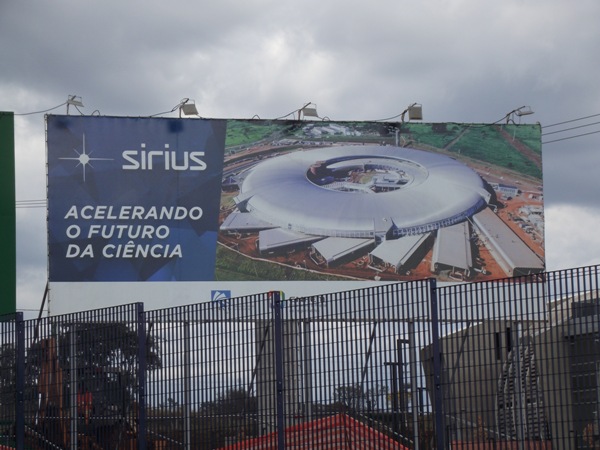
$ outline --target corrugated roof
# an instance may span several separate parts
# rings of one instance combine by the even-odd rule
[[[254,215],[249,213],[233,212],[227,216],[220,228],[221,231],[246,231],[266,229],[276,227],[276,226],[259,218]]]
[[[464,270],[469,270],[473,265],[473,261],[469,236],[469,229],[467,221],[458,224],[442,228],[437,231],[437,235],[433,251],[432,264],[437,263]]]
[[[374,239],[344,238],[337,238],[329,237],[313,244],[313,246],[329,264],[353,252],[374,244]]]
[[[262,252],[297,244],[314,242],[316,240],[322,239],[322,237],[316,237],[293,231],[281,229],[282,228],[277,228],[273,229],[265,230],[259,232],[259,251]]]
[[[398,268],[406,263],[409,258],[414,254],[430,235],[432,233],[428,233],[424,234],[405,236],[398,239],[384,241],[371,252],[371,255],[389,264],[392,264]]]
[[[544,270],[544,266],[543,262],[520,238],[517,234],[488,208],[485,209],[473,216],[473,221],[485,238],[484,241],[493,253],[498,262],[509,275],[517,275],[523,273],[537,273]]]
[[[353,449],[370,450],[408,450],[408,448],[382,433],[371,428],[345,414],[339,414],[285,428],[285,439],[286,449],[337,450],[349,450]],[[273,433],[244,441],[224,447],[219,450],[277,450],[277,433]]]

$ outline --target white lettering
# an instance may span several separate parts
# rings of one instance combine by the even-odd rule
[[[80,227],[77,225],[71,225],[67,228],[66,232],[67,236],[68,237],[72,239],[76,238],[80,235],[81,231]]]
[[[188,171],[202,171],[207,169],[207,165],[202,158],[206,153],[202,151],[198,151],[190,152],[186,151],[178,153],[177,151],[169,150],[169,145],[165,143],[165,150],[123,150],[122,156],[125,161],[122,166],[123,170],[153,170],[158,167],[165,170]],[[146,146],[142,143],[142,149]]]
[[[89,257],[93,258],[94,256],[93,248],[91,244],[86,245],[82,252],[81,249],[78,245],[74,244],[69,244],[67,251],[66,258],[73,258],[78,257],[82,258],[85,257]]]
[[[116,245],[112,244],[108,244],[103,248],[102,255],[106,258],[145,258],[149,256],[155,258],[173,258],[177,257],[181,258],[183,255],[181,245],[177,243],[173,248],[171,245],[153,244],[137,245],[132,241],[130,241],[126,244],[120,244]]]
[[[165,206],[161,207],[153,206],[147,208],[143,206],[123,206],[119,207],[103,205],[91,206],[93,205],[86,205],[79,208],[75,204],[68,209],[65,219],[104,220],[185,220],[185,219],[198,220],[203,216],[203,211],[201,207],[195,206],[188,208],[184,206]]]

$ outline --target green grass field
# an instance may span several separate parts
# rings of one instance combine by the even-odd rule
[[[502,167],[536,178],[541,179],[542,175],[541,168],[516,149],[513,145],[502,136],[496,127],[488,125],[481,125],[466,126],[455,124],[447,124],[446,130],[433,131],[431,124],[409,124],[407,127],[409,136],[417,143],[424,144],[438,148],[444,148],[452,143],[447,149],[451,153],[455,153],[472,159]],[[533,153],[541,154],[540,128],[536,126],[526,126],[506,125],[506,131],[528,147]]]
[[[330,275],[316,273],[284,266],[277,264],[264,261],[256,261],[241,255],[218,244],[215,273],[215,280],[220,281],[324,281],[347,280],[347,278],[338,277]]]

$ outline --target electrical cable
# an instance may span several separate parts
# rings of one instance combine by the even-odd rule
[[[373,120],[374,122],[378,122],[391,120],[399,117],[402,116],[403,113],[400,113],[396,115],[391,117],[380,119]]]
[[[25,113],[16,113],[13,115],[18,116],[23,116],[37,114],[45,113],[56,109],[67,104],[69,102],[64,102],[54,107],[44,110],[31,112]]]
[[[147,117],[154,117],[162,115],[171,113],[175,111],[190,100],[189,98],[183,98],[182,100],[169,111],[160,112],[160,113],[153,114]]]
[[[548,125],[542,126],[542,128],[547,128],[555,126],[573,122],[583,120],[590,118],[596,117],[600,116],[600,113],[596,114],[595,114],[588,116],[579,118],[565,121],[552,124]]]
[[[579,137],[595,134],[600,133],[600,130],[596,131],[590,132],[589,133],[585,133],[568,137],[556,139],[548,141],[542,142],[543,145],[556,142],[572,139]]]
[[[546,133],[542,133],[541,136],[560,133],[562,132],[569,131],[577,129],[583,128],[594,125],[600,124],[600,122],[595,122],[587,124],[564,129],[556,131]]]
[[[299,108],[285,115],[278,117],[272,120],[280,120],[292,115],[293,115],[300,111],[305,107],[310,104],[310,102],[301,108]]]

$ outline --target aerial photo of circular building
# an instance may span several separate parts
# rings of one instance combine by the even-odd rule
[[[406,148],[383,146],[341,146],[293,152],[265,160],[250,170],[241,183],[239,196],[236,200],[239,209],[275,226],[288,230],[324,237],[372,238],[397,237],[428,232],[463,221],[488,204],[490,194],[480,176],[468,167],[447,156]]]
[[[221,279],[305,280],[342,278],[397,281],[435,277],[443,281],[482,280],[543,272],[543,218],[541,180],[537,171],[541,166],[533,139],[530,147],[515,139],[516,128],[512,135],[492,125],[475,127],[424,125],[382,131],[381,124],[337,124],[323,123],[287,130],[269,128],[262,138],[246,143],[239,137],[252,136],[255,130],[246,124],[233,134],[223,173],[218,257]]]

